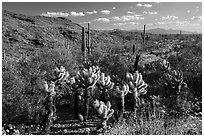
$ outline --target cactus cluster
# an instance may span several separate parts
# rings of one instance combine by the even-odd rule
[[[71,83],[75,82],[73,78],[71,78],[69,73],[70,72],[66,71],[65,67],[61,66],[59,67],[61,68],[56,67],[53,71],[54,71],[57,78],[55,80],[56,83],[62,83],[60,84],[67,83]]]
[[[142,78],[141,72],[140,74],[137,70],[134,74],[128,73],[126,75],[128,85],[130,88],[130,93],[131,93],[135,95],[135,97],[140,97],[138,96],[146,94],[147,90],[146,92],[146,89],[148,85],[146,84]]]
[[[99,80],[100,76],[100,70],[98,66],[93,66],[88,69],[85,69],[85,68],[80,71],[79,70],[75,79],[77,83],[78,86],[82,88],[86,88],[84,89],[94,87],[97,81]]]
[[[163,71],[170,70],[171,69],[170,64],[167,60],[164,59],[160,64],[161,64],[162,68]]]
[[[113,116],[114,111],[115,110],[111,109],[111,103],[108,101],[106,105],[104,102],[97,100],[96,99],[93,103],[94,110],[95,109],[98,113],[99,117],[101,118],[101,122],[99,127],[105,128],[107,126],[107,122],[109,118]]]
[[[83,68],[82,70],[78,71],[77,76],[75,78],[76,82],[75,84],[77,89],[80,88],[82,88],[84,92],[84,112],[83,117],[84,115],[84,121],[86,121],[88,117],[89,107],[89,100],[91,96],[91,94],[93,90],[94,89],[96,84],[100,77],[100,71],[99,67],[95,66],[91,66],[93,67],[89,67],[89,69],[87,69]],[[77,98],[76,96],[77,101],[76,99],[76,109],[78,105],[78,103]],[[77,109],[76,112],[78,111]]]
[[[120,95],[121,99],[121,111],[120,109],[121,112],[120,117],[123,118],[123,114],[125,109],[125,94],[126,96],[129,92],[130,93],[129,87],[128,84],[123,84],[122,88],[116,87],[116,93],[117,91]]]
[[[100,75],[100,78],[97,84],[99,89],[103,91],[104,90],[112,89],[114,85],[114,83],[109,80],[111,80],[110,76],[105,76],[104,72],[103,74],[102,72]]]
[[[123,84],[122,88],[116,87],[116,90],[119,94],[120,92],[121,97],[123,97],[129,93],[130,93],[130,90],[128,84]]]
[[[170,87],[174,89],[177,89],[178,87],[180,93],[180,87],[183,85],[187,86],[186,85],[186,84],[183,80],[183,75],[182,71],[174,70],[172,71],[167,72],[169,73],[164,74],[164,77],[162,79],[165,85]]]
[[[47,83],[47,81],[43,81],[43,90],[47,93],[49,93],[52,97],[56,95],[55,88],[55,83],[53,82]]]

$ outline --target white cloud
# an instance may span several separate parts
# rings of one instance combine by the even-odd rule
[[[159,13],[157,11],[153,12],[149,11],[143,11],[143,14],[147,14],[154,15]]]
[[[136,25],[140,23],[134,22],[126,22],[124,23],[114,23],[113,25],[117,26],[128,25]]]
[[[151,26],[154,24],[151,23],[146,25]]]
[[[77,16],[84,16],[86,15],[82,12],[78,12],[78,13],[73,11],[69,14],[76,17]]]
[[[110,14],[111,11],[107,10],[102,10],[101,12],[102,14],[106,14],[106,15]]]
[[[99,18],[92,21],[96,21],[105,22],[110,22],[110,19],[106,18]]]
[[[143,15],[139,15],[135,14],[136,15],[126,15],[119,17],[120,16],[111,17],[110,19],[114,21],[119,21],[124,22],[134,20],[142,20],[145,18],[141,16]]]
[[[142,7],[149,8],[153,6],[150,4],[143,4],[143,5],[140,3],[138,3],[137,5],[138,7]]]
[[[160,25],[161,25],[165,24],[165,22],[156,22]]]
[[[177,21],[175,22],[177,26],[180,25],[188,24],[192,21],[186,20],[184,21]]]
[[[109,18],[114,20],[112,21],[116,21],[120,20],[120,17],[116,16],[114,17]]]
[[[140,3],[137,4],[138,7],[142,7],[143,5]]]
[[[162,20],[175,20],[179,18],[176,16],[164,16],[163,15]]]
[[[190,13],[190,10],[187,10],[187,13]]]
[[[95,10],[91,11],[87,11],[86,13],[91,15],[92,14],[97,13],[97,11]]]
[[[189,19],[194,20],[202,21],[202,16],[194,16]]]
[[[135,12],[129,11],[126,13],[131,14],[135,14]]]
[[[49,12],[45,13],[42,13],[41,16],[54,17],[65,17],[69,16],[69,13],[61,12]]]
[[[119,19],[122,21],[126,21],[135,20],[143,20],[145,18],[143,17],[139,17],[136,15],[125,15],[127,16],[123,16]]]
[[[111,8],[114,9],[116,9],[116,7]]]
[[[92,22],[90,21],[86,21],[88,22],[81,22],[78,24],[87,24]]]
[[[127,13],[130,14],[134,14],[134,16],[143,16],[135,13],[137,12],[128,11]]]
[[[150,4],[144,4],[143,6],[147,8],[152,7],[152,5]]]

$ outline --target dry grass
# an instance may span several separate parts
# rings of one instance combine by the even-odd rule
[[[202,135],[202,118],[200,117],[195,117],[189,116],[191,117],[187,117],[178,119],[163,119],[165,118],[158,119],[158,118],[146,120],[144,119],[138,119],[134,121],[130,122],[125,121],[121,123],[116,124],[111,130],[104,133],[104,135]]]

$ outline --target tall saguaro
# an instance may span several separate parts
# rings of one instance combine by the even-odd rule
[[[132,51],[133,49],[133,54],[134,54],[136,50],[136,46],[137,45],[133,44],[133,48]]]
[[[87,31],[88,35],[87,37],[88,37],[87,43],[88,53],[90,56],[91,54],[91,50],[90,37],[90,24],[88,22],[88,33]]]
[[[145,26],[144,24],[143,36],[143,44],[145,44],[146,37],[146,33]]]
[[[82,28],[82,50],[83,62],[86,63],[86,47],[85,34],[85,30],[83,26]]]

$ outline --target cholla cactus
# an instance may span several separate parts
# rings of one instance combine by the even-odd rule
[[[164,59],[160,64],[161,64],[162,68],[163,71],[167,71],[171,69],[170,64],[167,60]]]
[[[184,85],[185,87],[187,86],[185,82],[183,80],[183,73],[182,71],[174,70],[172,71],[171,71],[168,73],[164,74],[163,78],[162,79],[164,84],[169,87],[173,89],[177,89],[179,93],[180,91],[182,86]]]
[[[134,75],[130,73],[128,73],[126,74],[127,82],[130,88],[130,92],[136,96],[134,97],[139,97],[141,95],[147,94],[145,93],[147,92],[146,89],[148,85],[143,81],[141,73],[140,74],[137,70],[134,74]]]
[[[77,83],[79,87],[87,89],[88,88],[93,88],[98,80],[99,80],[100,76],[100,70],[98,66],[93,66],[88,69],[83,69],[80,71],[78,71],[78,73],[75,80],[76,80]]]
[[[98,82],[98,86],[100,90],[105,90],[112,89],[114,85],[114,83],[109,80],[111,79],[110,76],[105,76],[105,74],[103,73],[101,73],[100,78]]]
[[[142,95],[146,94],[147,90],[146,92],[146,89],[148,85],[143,81],[141,73],[140,74],[137,70],[134,74],[134,75],[130,73],[128,73],[126,74],[127,82],[130,88],[130,93],[132,93],[134,97],[135,102],[134,107],[134,111],[136,114],[136,105],[137,107],[139,102],[140,104],[140,101],[139,96]]]
[[[70,77],[70,75],[68,71],[66,71],[65,67],[61,66],[60,65],[60,69],[56,67],[53,71],[54,71],[57,78],[55,79],[55,83],[59,83],[63,84],[67,83],[71,84],[75,83],[75,81],[74,77]]]
[[[123,118],[123,116],[125,105],[125,94],[126,96],[129,92],[130,93],[128,84],[123,84],[123,87],[121,89],[118,87],[116,87],[116,93],[117,91],[120,95],[121,99],[121,118]]]
[[[95,87],[95,85],[99,79],[100,77],[100,71],[99,67],[95,66],[91,67],[89,69],[85,69],[85,68],[78,72],[78,73],[75,79],[76,79],[76,84],[78,88],[83,88],[84,90],[84,120],[85,122],[88,116],[89,100],[90,96],[91,98],[91,93]]]
[[[104,102],[97,100],[96,99],[93,103],[94,110],[95,109],[96,109],[100,118],[101,118],[101,121],[99,127],[105,128],[107,126],[107,122],[109,118],[113,116],[114,111],[115,110],[111,109],[111,103],[108,101],[106,105],[105,104]]]
[[[101,99],[104,103],[105,102],[108,100],[106,98],[107,94],[107,90],[109,90],[113,88],[114,87],[114,83],[109,80],[111,79],[110,76],[105,76],[104,72],[103,74],[102,72],[100,75],[100,78],[96,85],[97,85],[97,86],[102,93],[101,95]]]

